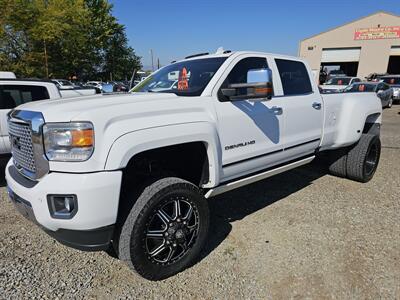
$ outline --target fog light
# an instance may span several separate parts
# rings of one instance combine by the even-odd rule
[[[54,194],[56,195],[48,195],[47,198],[48,205],[50,213],[53,218],[60,219],[69,219],[73,218],[77,211],[78,210],[78,206],[77,199],[76,195],[60,195]]]

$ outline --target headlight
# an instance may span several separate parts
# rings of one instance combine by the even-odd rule
[[[46,157],[51,161],[85,161],[89,159],[94,150],[94,132],[93,125],[88,122],[73,122],[69,123],[48,123],[43,126],[44,144]]]

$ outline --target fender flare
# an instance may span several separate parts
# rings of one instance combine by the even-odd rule
[[[205,144],[209,166],[209,182],[203,185],[204,188],[215,187],[219,182],[221,172],[222,152],[216,128],[211,124],[207,122],[194,122],[192,123],[187,123],[156,127],[129,132],[124,134],[114,141],[108,153],[104,168],[106,170],[113,170],[122,169],[126,167],[131,158],[140,153],[149,150],[156,149],[161,147],[170,146],[192,142],[202,142]]]
[[[379,100],[379,106],[372,102],[366,103],[365,107],[359,107],[360,103],[356,102],[350,102],[346,103],[345,100],[340,113],[340,118],[338,124],[338,134],[335,143],[339,144],[342,146],[347,146],[353,144],[359,140],[366,124],[367,123],[381,123],[382,115],[382,111]]]

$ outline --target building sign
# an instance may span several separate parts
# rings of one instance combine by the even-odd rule
[[[356,29],[355,33],[354,34],[354,40],[365,40],[386,39],[393,39],[400,38],[400,26],[388,26],[386,27],[372,28]]]

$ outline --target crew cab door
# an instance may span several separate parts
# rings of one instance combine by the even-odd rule
[[[294,158],[307,155],[312,153],[318,148],[322,136],[323,120],[323,103],[317,87],[313,85],[310,79],[310,73],[302,61],[293,60],[284,58],[271,58],[271,65],[280,78],[275,78],[275,93],[274,100],[279,100],[285,118],[283,143],[285,152],[287,158]]]
[[[247,83],[247,75],[249,70],[255,70],[269,67],[268,66],[267,58],[263,56],[257,56],[242,55],[235,58],[227,68],[218,83],[214,91],[214,99],[219,137],[221,145],[222,167],[222,176],[221,180],[224,181],[265,168],[275,161],[280,161],[275,157],[279,156],[283,146],[282,138],[283,134],[284,115],[282,114],[281,105],[282,99],[278,98],[274,98],[265,101],[253,100],[238,100],[232,101],[228,98],[222,95],[221,88],[226,88],[229,84],[242,83]]]

